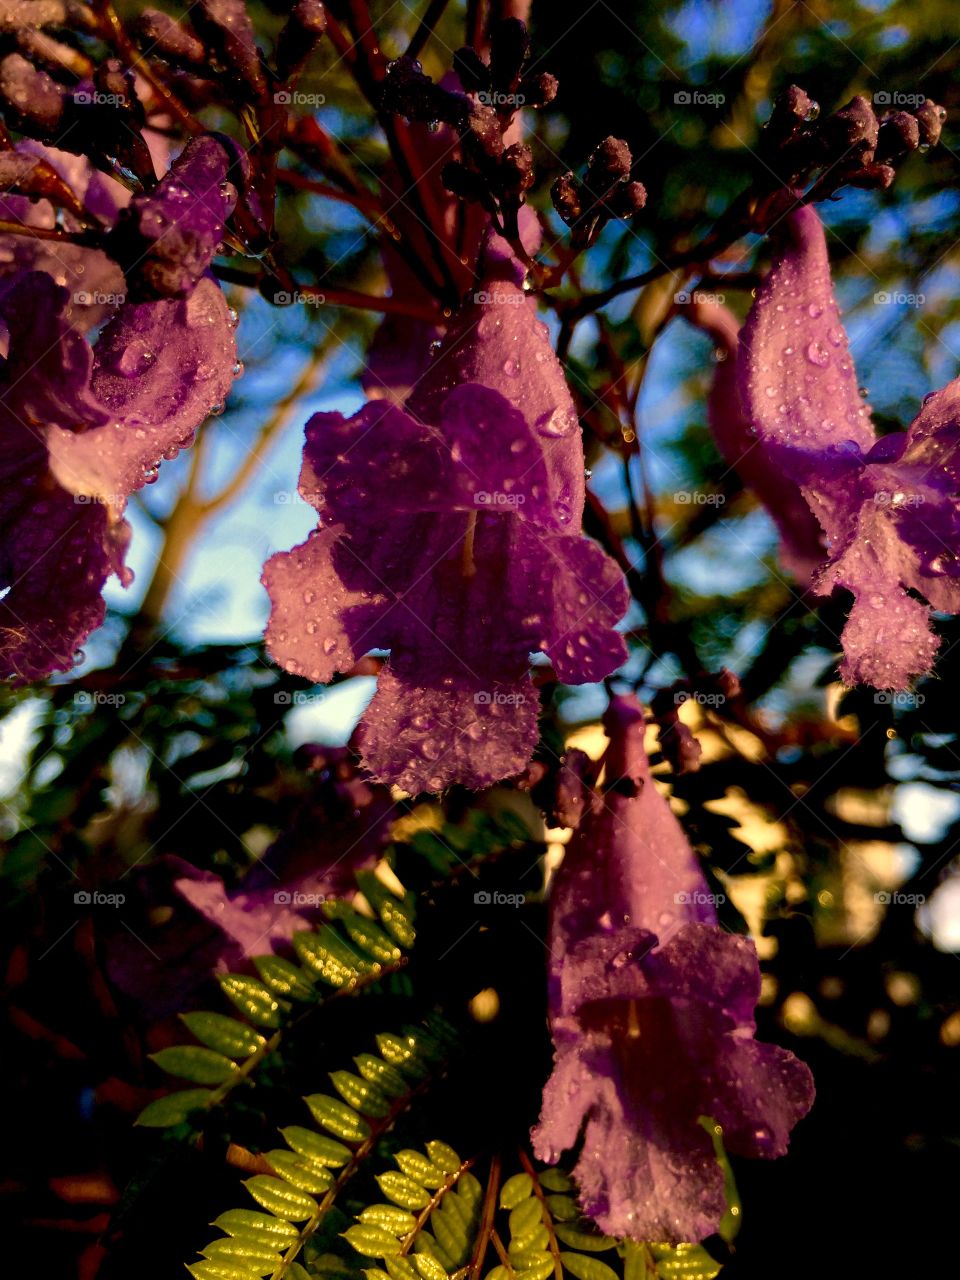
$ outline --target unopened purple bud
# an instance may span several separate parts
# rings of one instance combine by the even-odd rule
[[[512,92],[518,82],[522,68],[529,55],[530,41],[526,26],[522,21],[516,18],[509,18],[497,24],[491,34],[491,67],[492,83],[496,89],[506,93]]]
[[[945,109],[928,98],[915,112],[920,132],[920,147],[934,147],[939,141],[943,125],[947,114]]]
[[[559,87],[559,83],[556,77],[548,72],[523,78],[521,87],[524,99],[524,105],[534,108],[546,106],[556,98]]]
[[[194,68],[204,65],[206,55],[203,43],[190,31],[167,13],[153,9],[145,9],[138,22],[138,38],[140,45],[176,64]]]
[[[572,172],[567,172],[556,179],[551,188],[551,197],[555,208],[562,219],[568,225],[572,225],[583,215],[582,187]]]
[[[462,47],[454,53],[453,68],[465,92],[474,93],[489,90],[491,83],[490,69],[473,47]]]
[[[611,185],[628,177],[632,166],[632,154],[626,141],[610,136],[601,142],[589,158],[585,184],[589,190],[599,195],[606,191]]]
[[[278,37],[275,58],[276,69],[282,80],[288,80],[301,69],[313,52],[326,30],[327,20],[325,7],[321,0],[298,0],[291,11],[289,19]]]
[[[819,112],[819,105],[799,86],[791,85],[775,99],[771,115],[765,127],[765,138],[767,142],[777,146],[789,141],[807,124],[815,120]]]
[[[864,189],[877,189],[884,190],[889,188],[895,179],[896,172],[892,165],[883,163],[871,162],[845,179],[852,185]]]
[[[39,69],[18,53],[10,53],[0,61],[0,98],[9,108],[16,126],[29,135],[45,140],[53,137],[61,124],[65,109],[64,91],[47,73]]]
[[[255,42],[253,25],[242,0],[200,0],[191,12],[192,21],[198,32],[208,40],[217,58],[238,89],[247,97],[250,92],[255,97],[262,97],[266,87],[262,56]]]
[[[920,144],[920,126],[916,117],[905,111],[897,111],[885,117],[880,123],[879,138],[875,158],[881,162],[900,159],[908,153],[917,150]]]
[[[498,160],[503,153],[502,126],[496,110],[492,107],[476,103],[472,108],[466,122],[467,140],[489,160]]]
[[[531,148],[525,144],[514,144],[507,148],[503,155],[501,170],[501,181],[503,193],[517,195],[529,189],[534,181],[534,160]]]
[[[823,134],[828,146],[843,152],[837,159],[843,159],[847,153],[854,152],[859,160],[866,162],[872,159],[879,138],[879,123],[870,103],[863,95],[857,95],[849,103],[830,117],[823,125]]]

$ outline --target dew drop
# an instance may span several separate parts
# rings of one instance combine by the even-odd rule
[[[830,362],[830,356],[828,352],[821,342],[814,340],[808,346],[806,350],[806,356],[808,361],[813,365],[822,368],[827,367]]]

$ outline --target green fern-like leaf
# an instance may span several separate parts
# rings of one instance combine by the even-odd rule
[[[257,1208],[228,1210],[213,1222],[224,1234],[202,1251],[202,1259],[187,1267],[196,1280],[249,1280],[257,1276],[286,1280],[309,1275],[297,1258],[321,1227],[342,1189],[374,1151],[379,1141],[424,1085],[441,1067],[452,1036],[451,1028],[435,1017],[426,1025],[378,1037],[379,1055],[364,1053],[354,1060],[359,1074],[333,1070],[329,1076],[340,1097],[324,1093],[309,1094],[304,1101],[317,1127],[298,1124],[279,1131],[285,1145],[265,1154],[272,1173],[258,1173],[243,1183]],[[419,1220],[405,1205],[426,1196],[425,1204],[454,1176],[447,1171],[452,1158],[461,1163],[448,1148],[439,1145],[435,1151],[442,1163],[416,1152],[401,1152],[396,1158],[401,1170],[382,1189],[392,1203],[370,1213],[346,1232],[351,1244],[366,1256],[385,1257],[401,1253],[397,1238],[415,1231]],[[426,1191],[417,1176],[435,1183],[434,1192]],[[388,1080],[391,1088],[382,1090],[379,1081]]]
[[[251,1079],[263,1061],[279,1047],[284,1031],[302,1015],[334,996],[355,991],[401,968],[414,939],[412,895],[395,892],[371,872],[361,872],[356,879],[376,918],[371,919],[346,902],[330,902],[323,907],[330,923],[294,935],[293,946],[300,964],[272,955],[254,958],[257,975],[220,974],[218,983],[237,1014],[202,1011],[180,1015],[198,1044],[168,1047],[153,1055],[153,1060],[172,1076],[204,1088],[186,1089],[149,1103],[136,1122],[145,1127],[170,1128],[222,1102],[239,1085]],[[389,1112],[391,1098],[407,1090],[401,1069],[406,1056],[401,1039],[381,1049],[381,1056],[358,1064],[359,1077],[343,1071],[333,1083],[344,1103],[333,1102],[331,1117],[341,1105],[380,1119]]]

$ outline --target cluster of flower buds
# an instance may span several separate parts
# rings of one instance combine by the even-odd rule
[[[642,182],[631,180],[632,156],[627,142],[610,136],[603,140],[589,158],[586,173],[581,181],[571,171],[561,175],[553,184],[551,194],[555,208],[563,220],[571,229],[573,246],[583,249],[593,242],[606,222],[612,218],[630,218],[645,206],[647,194]]]
[[[685,702],[692,701],[701,707],[717,708],[740,694],[740,685],[737,676],[724,667],[714,673],[704,671],[692,679],[685,679],[657,692],[651,701],[652,715],[659,725],[659,746],[664,757],[677,775],[694,772],[699,769],[702,750],[698,740],[680,718],[680,708]]]
[[[859,95],[828,117],[821,118],[819,105],[801,88],[792,84],[776,100],[762,137],[762,157],[768,170],[792,191],[809,187],[808,199],[824,199],[845,184],[865,188],[888,188],[893,182],[898,164],[913,151],[925,151],[938,142],[947,111],[931,100],[916,97],[910,109],[894,109],[879,116],[868,98]],[[876,101],[887,96],[877,94]]]
[[[461,88],[457,90],[435,84],[414,59],[403,57],[390,63],[382,90],[381,109],[410,119],[451,125],[460,133],[461,157],[443,166],[442,180],[446,188],[461,198],[477,202],[490,213],[499,216],[508,235],[516,235],[516,214],[534,180],[533,153],[527,144],[511,139],[510,122],[520,107],[541,107],[552,101],[557,91],[557,79],[546,73],[526,73],[530,44],[525,24],[517,19],[506,19],[492,29],[489,63],[474,48],[462,48],[455,54],[454,67]]]
[[[92,77],[68,87],[16,51],[0,59],[0,103],[10,124],[23,134],[76,154],[88,156],[96,166],[144,184],[153,181],[154,171],[149,151],[141,132],[144,122],[143,109],[134,87],[133,74],[115,59],[108,59],[94,69]]]
[[[234,101],[263,104],[275,97],[277,89],[295,80],[327,29],[326,10],[321,0],[297,0],[277,40],[272,68],[256,43],[253,27],[242,0],[200,0],[190,11],[191,27],[162,11],[148,8],[141,15],[137,31],[141,47],[168,63],[178,89],[186,99],[200,101],[209,96],[196,81],[220,81]]]

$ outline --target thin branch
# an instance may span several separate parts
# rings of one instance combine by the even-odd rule
[[[497,1205],[497,1198],[500,1185],[502,1161],[498,1152],[491,1160],[478,1231],[467,1272],[471,1280],[475,1280],[482,1266],[490,1242]]]
[[[406,50],[406,55],[411,58],[417,58],[433,32],[434,28],[446,9],[448,0],[431,0]]]

